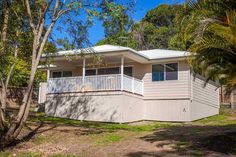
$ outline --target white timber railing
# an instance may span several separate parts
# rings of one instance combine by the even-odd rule
[[[84,84],[83,82],[83,78],[82,76],[74,77],[51,78],[48,79],[47,88],[47,93],[61,93],[74,92],[95,91],[117,91],[121,90],[122,83],[121,80],[121,75],[119,74],[115,74],[111,75],[105,75],[85,76],[84,79]],[[143,83],[142,81],[132,77],[125,75],[123,75],[123,90],[126,91],[142,95],[143,93]]]

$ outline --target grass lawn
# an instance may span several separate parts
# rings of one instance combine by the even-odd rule
[[[222,110],[221,114],[193,122],[183,123],[151,122],[140,122],[132,124],[120,124],[89,122],[84,122],[61,118],[46,117],[40,114],[30,118],[20,137],[19,143],[14,146],[10,147],[3,152],[0,152],[0,156],[7,157],[12,157],[16,156],[23,157],[39,157],[43,156],[56,157],[75,157],[79,156],[83,157],[92,156],[98,157],[103,156],[126,156],[130,157],[171,156],[229,156],[236,155],[236,112],[229,110]]]

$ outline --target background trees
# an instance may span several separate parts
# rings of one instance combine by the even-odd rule
[[[184,41],[190,45],[189,50],[192,54],[189,60],[190,65],[191,65],[194,72],[199,73],[206,77],[207,79],[218,80],[223,84],[227,84],[229,92],[236,87],[236,2],[233,0],[218,0],[214,1],[208,0],[199,0],[197,1],[190,1],[186,3],[184,11],[181,18],[180,23]]]
[[[121,35],[119,34],[107,37],[97,43],[97,45],[106,44],[110,44],[127,46],[138,50],[153,49],[157,48],[179,50],[187,50],[192,54],[189,58],[189,63],[195,73],[199,73],[207,78],[206,81],[210,80],[217,80],[228,86],[228,90],[230,91],[235,88],[236,80],[235,71],[236,73],[236,55],[236,46],[236,2],[233,0],[190,0],[181,5],[161,5],[154,9],[149,11],[141,21],[133,24],[131,28],[126,33]]]
[[[97,43],[97,45],[110,44],[128,46],[135,49],[140,50],[159,48],[167,49],[184,50],[186,49],[184,43],[180,41],[181,37],[179,33],[178,28],[176,25],[176,17],[183,7],[184,6],[178,5],[165,5],[163,4],[154,9],[149,11],[141,21],[132,25],[130,29],[125,31],[123,34],[117,33],[112,36],[107,37]],[[128,24],[127,22],[122,24]],[[107,32],[107,29],[104,30]]]

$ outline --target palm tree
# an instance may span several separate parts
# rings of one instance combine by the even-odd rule
[[[199,73],[203,75],[207,78],[207,81],[211,79],[218,80],[223,84],[227,85],[228,91],[232,91],[236,86],[236,0],[190,0],[185,4],[185,8],[184,13],[180,14],[179,18],[180,20],[181,29],[183,33],[183,39],[187,42],[191,44],[188,49],[192,54],[189,58],[189,62],[194,72]]]

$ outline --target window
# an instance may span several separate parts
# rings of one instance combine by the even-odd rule
[[[96,75],[96,69],[90,69],[85,71],[85,76],[89,76]]]
[[[66,77],[72,77],[72,71],[56,71],[52,72],[52,78]]]
[[[160,64],[155,64],[157,65],[153,65],[152,68],[152,81],[163,81],[164,79],[164,65]]]
[[[58,78],[62,76],[62,72],[60,71],[56,72],[52,72],[52,78]]]
[[[114,67],[116,68],[106,68],[98,69],[98,75],[104,75],[115,74],[119,74],[119,70],[120,72],[119,67]]]
[[[178,63],[171,63],[167,64],[160,64],[152,65],[152,81],[156,81],[173,80],[178,80]]]
[[[128,76],[132,77],[132,76],[133,71],[132,73],[133,69],[132,67],[124,67],[124,74]]]
[[[96,70],[98,75],[103,75],[116,74],[120,74],[120,67],[115,67],[113,68],[106,68],[94,69],[90,69],[86,70],[85,75],[87,76],[96,75]],[[131,67],[124,67],[124,74],[132,77],[133,68]]]
[[[72,77],[72,71],[63,71],[63,73],[62,77]]]
[[[173,63],[169,64],[166,64],[165,68],[166,66],[166,80],[178,80],[178,63]]]

